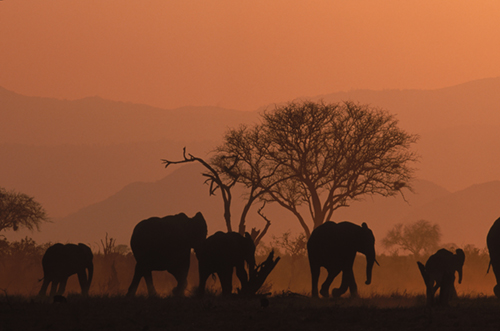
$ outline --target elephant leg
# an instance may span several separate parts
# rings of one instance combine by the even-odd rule
[[[434,299],[436,291],[440,288],[441,285],[437,283],[435,285],[434,280],[430,279],[431,280],[427,280],[426,285],[426,290],[427,304],[430,306],[432,306],[434,302]]]
[[[315,265],[314,266],[310,264],[311,273],[312,285],[311,296],[317,298],[318,296],[318,283],[320,272],[320,267]]]
[[[207,280],[210,274],[206,272],[201,268],[200,267],[199,274],[199,284],[197,292],[197,296],[199,297],[203,297],[205,293],[206,283]]]
[[[228,295],[232,294],[232,280],[233,268],[231,267],[229,268],[225,268],[217,272],[221,286],[223,295]]]
[[[500,298],[500,258],[497,256],[491,256],[491,251],[490,253],[491,265],[494,273],[497,284],[494,287],[494,293],[497,298]]]
[[[82,295],[87,296],[88,296],[89,287],[87,277],[85,270],[84,270],[77,273]]]
[[[355,297],[358,295],[357,290],[357,286],[355,282],[354,276],[352,268],[349,268],[342,271],[342,281],[340,287],[332,290],[332,296],[335,297],[339,297],[345,293],[346,293],[349,288],[351,296]]]
[[[42,286],[39,292],[39,296],[45,296],[46,294],[49,283],[51,283],[51,281],[46,278],[44,278],[42,285]]]
[[[52,296],[56,295],[56,291],[59,285],[59,280],[56,279],[52,281],[52,283],[50,293],[50,297],[54,297]]]
[[[451,283],[450,290],[450,298],[452,299],[456,299],[458,296],[454,283],[454,279],[455,280],[453,277],[453,282]]]
[[[453,285],[454,281],[454,277],[453,274],[449,273],[445,273],[442,280],[441,284],[440,295],[440,304],[446,306],[447,306],[450,298],[451,298]]]
[[[336,269],[330,269],[329,268],[327,277],[323,284],[322,284],[320,292],[321,295],[326,298],[329,297],[329,289],[333,281],[337,276],[340,272],[340,269],[334,268]]]
[[[346,279],[348,287],[349,287],[351,297],[357,297],[358,295],[357,286],[352,268],[349,273],[347,273]]]
[[[185,290],[187,286],[187,280],[188,270],[180,270],[182,271],[178,271],[174,274],[173,274],[177,282],[177,286],[174,288],[172,292],[174,296],[184,296]]]
[[[138,264],[136,264],[134,275],[133,279],[130,286],[129,287],[127,294],[128,297],[133,296],[135,295],[141,279],[143,276],[143,272],[141,266]]]
[[[242,263],[237,265],[236,268],[236,274],[239,280],[240,280],[241,288],[242,290],[247,287],[248,281],[248,275],[246,271],[244,266],[244,262],[242,260]]]
[[[68,278],[67,276],[66,278],[62,279],[62,281],[60,283],[59,288],[57,292],[57,294],[62,296],[64,294]]]
[[[150,297],[158,295],[157,294],[153,284],[152,274],[152,270],[148,270],[144,272],[144,278],[146,282],[148,292],[148,296]]]

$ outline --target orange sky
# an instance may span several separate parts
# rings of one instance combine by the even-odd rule
[[[95,95],[114,100],[137,102],[168,108],[190,105],[213,105],[250,111],[269,103],[286,101],[296,98],[353,89],[417,88],[428,89],[449,86],[480,78],[500,76],[500,0],[463,1],[407,0],[381,1],[365,0],[339,1],[255,0],[180,1],[150,0],[146,1],[114,0],[53,0],[35,1],[2,0],[0,4],[0,86],[22,94],[72,99]]]

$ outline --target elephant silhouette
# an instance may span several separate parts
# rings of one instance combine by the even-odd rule
[[[500,280],[500,218],[498,218],[493,224],[490,229],[487,235],[487,245],[490,257],[490,261],[488,269],[488,272],[491,266],[497,283],[494,287],[494,293],[498,299],[500,296],[500,284],[499,286]]]
[[[44,274],[42,287],[39,292],[39,296],[45,296],[49,284],[52,283],[50,294],[51,298],[57,295],[62,296],[65,291],[67,280],[72,274],[77,274],[82,294],[87,297],[93,276],[93,254],[91,250],[87,245],[81,243],[77,244],[66,244],[56,243],[47,249],[42,259],[42,265]]]
[[[353,265],[357,252],[364,254],[367,260],[366,271],[366,285],[371,283],[373,263],[377,263],[375,256],[375,239],[372,232],[364,222],[361,226],[348,222],[342,222],[338,223],[327,221],[313,230],[307,244],[307,248],[312,280],[312,297],[318,297],[318,281],[320,273],[320,268],[323,267],[327,270],[328,275],[321,287],[320,294],[324,297],[328,297],[330,285],[338,274],[342,271],[342,279],[341,286],[332,290],[332,296],[337,297],[343,295],[349,288],[351,296],[358,296],[357,287],[354,276],[353,269]]]
[[[447,305],[449,300],[457,295],[454,285],[455,279],[455,272],[458,272],[459,276],[458,284],[462,284],[463,266],[465,259],[465,255],[463,249],[457,249],[455,254],[445,249],[440,249],[435,254],[431,255],[424,266],[421,262],[417,262],[420,271],[424,280],[426,287],[427,304],[432,307],[436,291],[440,288],[439,301],[440,305]]]
[[[136,292],[141,279],[145,279],[149,296],[157,295],[153,284],[152,275],[152,271],[162,271],[166,270],[174,276],[177,282],[177,286],[173,290],[173,294],[183,296],[187,283],[187,277],[190,265],[190,260],[191,248],[197,248],[205,239],[207,235],[207,224],[202,214],[199,211],[194,217],[190,218],[183,213],[175,215],[166,216],[162,218],[154,217],[139,222],[135,227],[132,234],[130,243],[132,251],[136,260],[136,265],[133,279],[127,293],[127,296],[134,296]]]
[[[236,274],[241,284],[241,293],[246,293],[249,278],[245,268],[245,261],[248,266],[250,278],[253,277],[255,270],[255,246],[251,236],[246,232],[244,236],[235,232],[224,233],[219,231],[207,238],[200,247],[195,251],[199,262],[199,279],[198,296],[203,296],[205,292],[206,280],[212,274],[216,273],[220,281],[223,295],[230,295],[232,292],[232,280],[234,267],[236,269]]]

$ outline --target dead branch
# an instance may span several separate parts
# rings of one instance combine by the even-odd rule
[[[256,267],[253,273],[250,273],[250,278],[247,284],[241,289],[240,293],[244,295],[255,295],[264,283],[267,278],[279,261],[281,257],[274,258],[274,250],[272,250],[265,261]]]
[[[265,206],[266,202],[265,201],[261,208],[258,209],[258,213],[266,222],[266,224],[263,230],[257,230],[253,227],[251,231],[251,236],[256,246],[258,245],[267,232],[271,224],[271,222],[262,212],[262,211]]]
[[[161,160],[165,164],[165,168],[173,164],[179,164],[193,162],[198,162],[204,166],[208,171],[201,174],[205,177],[207,177],[205,183],[209,184],[209,195],[215,195],[216,190],[220,189],[222,197],[224,204],[224,216],[228,233],[229,232],[232,232],[230,208],[231,204],[231,188],[237,183],[237,178],[233,178],[229,184],[225,184],[221,178],[220,179],[219,173],[204,160],[202,159],[186,153],[186,147],[183,148],[183,160],[174,161],[163,159]]]

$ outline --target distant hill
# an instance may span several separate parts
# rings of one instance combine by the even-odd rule
[[[500,77],[477,80],[450,87],[433,90],[355,90],[318,96],[311,99],[332,102],[348,100],[364,103],[383,108],[396,115],[401,127],[412,133],[419,134],[421,138],[416,147],[422,158],[420,163],[418,176],[436,183],[453,191],[462,189],[473,184],[495,180],[500,180],[500,174],[498,167],[500,160]]]
[[[442,228],[443,236],[443,241],[461,245],[469,243],[473,243],[480,247],[485,247],[486,243],[486,236],[489,229],[495,220],[500,217],[500,181],[493,181],[485,183],[473,185],[463,190],[452,193],[435,200],[415,210],[404,218],[404,220],[412,220],[423,219],[440,224]]]
[[[163,168],[159,159],[166,158],[178,159],[182,157],[182,149],[185,145],[190,153],[203,157],[218,144],[227,128],[258,121],[258,112],[244,112],[213,107],[187,107],[169,110],[93,97],[73,101],[25,96],[0,88],[0,185],[9,189],[15,189],[32,195],[45,206],[51,216],[57,218],[69,215],[84,207],[106,199],[130,183],[156,181],[170,173]],[[396,115],[404,129],[422,136],[414,149],[423,156],[416,166],[418,178],[432,182],[451,191],[462,190],[474,184],[500,180],[498,168],[500,161],[500,78],[490,78],[436,90],[386,90],[380,91],[356,90],[312,97],[308,99],[331,101],[351,100],[383,108]]]
[[[416,183],[416,195],[407,195],[408,205],[391,201],[391,198],[385,199],[379,197],[367,201],[354,203],[348,208],[340,210],[335,215],[341,219],[348,219],[356,223],[369,220],[381,225],[374,228],[379,240],[384,237],[392,226],[397,223],[408,223],[423,219],[440,225],[442,233],[442,243],[453,243],[460,246],[467,244],[473,244],[480,248],[484,248],[486,244],[486,235],[494,221],[500,216],[500,181],[495,181],[474,185],[462,190],[451,193],[431,183],[422,181]]]
[[[312,99],[328,102],[335,102],[348,100],[365,103],[384,108],[397,115],[402,127],[418,133],[467,126],[487,126],[500,124],[500,77],[477,80],[450,87],[432,90],[383,90],[379,91],[369,90],[354,90],[347,92],[341,92],[317,96]]]
[[[144,105],[112,101],[103,99],[99,97],[91,97],[73,101],[23,96],[7,90],[0,88],[0,118],[0,144],[59,145],[105,145],[164,140],[176,141],[180,140],[191,141],[219,140],[223,132],[229,127],[233,127],[256,120],[258,114],[251,112],[246,112],[215,107],[186,107],[170,110],[162,109]]]
[[[164,158],[182,158],[182,148],[187,147],[188,152],[203,157],[221,141],[223,133],[230,127],[236,127],[241,123],[249,123],[257,119],[257,114],[213,107],[187,107],[171,110],[161,109],[143,105],[111,101],[95,97],[72,101],[25,96],[0,88],[0,182],[0,186],[21,191],[33,196],[44,205],[52,217],[62,217],[90,204],[100,201],[113,194],[131,182],[156,180],[166,175],[160,160]]]
[[[84,208],[77,212],[50,224],[43,225],[42,232],[32,234],[35,239],[41,241],[62,241],[85,242],[96,246],[106,233],[111,237],[116,238],[118,243],[128,244],[133,228],[140,220],[153,216],[162,216],[184,212],[190,216],[201,210],[209,224],[209,234],[225,229],[221,197],[208,195],[208,186],[203,184],[204,179],[200,174],[203,169],[198,163],[179,167],[161,180],[154,182],[138,182],[130,184],[112,196],[100,202]],[[414,193],[407,191],[401,196],[388,198],[378,197],[368,197],[363,201],[353,202],[350,207],[342,208],[335,212],[333,221],[347,220],[359,224],[366,221],[374,232],[378,245],[389,229],[397,223],[404,223],[424,219],[440,224],[443,235],[443,243],[472,244],[482,248],[487,231],[493,222],[500,214],[500,208],[497,197],[500,196],[500,182],[496,181],[470,187],[463,191],[452,193],[428,181],[415,181]],[[271,204],[264,209],[264,213],[272,222],[267,241],[274,235],[278,236],[288,230],[296,233],[303,231],[294,216],[277,205]],[[233,227],[236,225],[242,205],[241,190],[234,191]],[[253,209],[250,214],[247,229],[264,227],[264,222]],[[26,235],[25,231],[15,235],[20,238]]]

